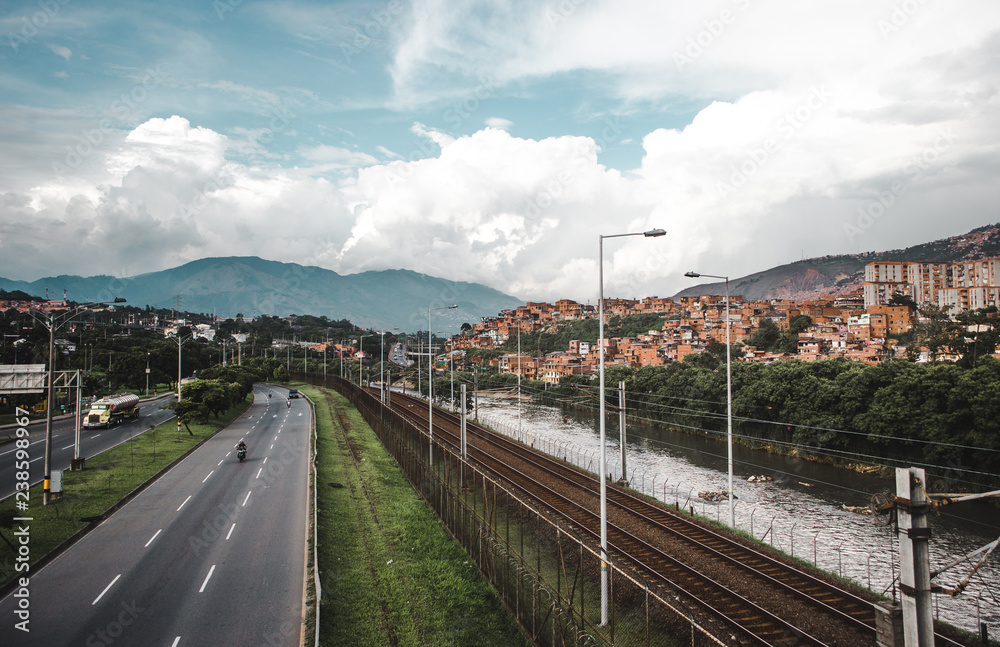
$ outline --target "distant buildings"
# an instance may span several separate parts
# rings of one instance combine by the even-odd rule
[[[786,299],[747,301],[740,295],[730,296],[730,342],[744,344],[743,354],[737,361],[770,362],[786,359],[815,360],[838,357],[870,365],[907,353],[907,349],[896,345],[893,338],[914,330],[916,314],[908,306],[887,305],[892,293],[898,292],[943,303],[967,298],[969,306],[983,302],[996,303],[998,288],[992,286],[1000,272],[1000,259],[963,264],[873,263],[867,265],[864,292],[822,300],[797,302]],[[605,364],[638,367],[664,365],[707,350],[710,344],[726,342],[726,308],[723,296],[703,295],[675,300],[650,297],[641,300],[609,299],[605,302],[606,317],[653,313],[669,317],[660,328],[629,338],[605,338]],[[564,299],[551,304],[533,302],[484,320],[449,340],[449,348],[495,348],[520,332],[556,331],[561,322],[598,317],[598,308]],[[497,365],[501,373],[511,373],[556,384],[567,375],[597,373],[599,361],[597,344],[573,339],[566,349],[535,358],[523,353],[501,356]],[[799,331],[795,352],[778,353],[766,352],[748,344],[767,321],[784,333],[800,315],[808,316],[812,324]],[[918,348],[912,354],[925,362],[928,355]]]
[[[946,263],[891,261],[872,262],[866,265],[863,290],[865,308],[888,304],[894,294],[906,295],[919,305],[930,304],[951,308],[953,312],[976,310],[1000,304],[1000,259],[984,259],[977,261]]]

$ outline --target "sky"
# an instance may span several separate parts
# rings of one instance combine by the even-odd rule
[[[132,276],[214,256],[255,256],[349,273],[403,268],[449,279],[482,283],[524,300],[597,302],[602,254],[604,295],[611,297],[669,296],[690,285],[686,270],[735,278],[805,257],[895,249],[958,234],[999,221],[1000,4],[993,0],[730,0],[699,2],[664,0],[390,0],[385,2],[7,0],[0,7],[0,277],[27,281],[58,274]],[[663,228],[666,236],[602,238]]]

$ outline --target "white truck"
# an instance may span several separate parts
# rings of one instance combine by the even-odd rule
[[[134,419],[139,417],[139,397],[130,393],[121,393],[105,397],[95,401],[90,405],[90,409],[85,415],[82,423],[83,429],[100,428],[105,428],[120,424],[127,419]]]

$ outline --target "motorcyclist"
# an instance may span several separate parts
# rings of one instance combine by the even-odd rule
[[[238,452],[242,452],[246,453],[247,449],[247,446],[244,440],[241,439],[237,445],[236,447],[238,451]]]
[[[272,395],[271,391],[269,391],[268,394],[267,393],[269,400],[272,396]]]
[[[289,398],[288,400],[287,398],[286,403],[286,405],[289,409],[291,404],[290,399]]]

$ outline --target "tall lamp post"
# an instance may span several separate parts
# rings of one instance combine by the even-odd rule
[[[603,254],[603,242],[605,238],[613,238],[631,236],[658,237],[665,235],[665,229],[654,229],[650,231],[599,236],[599,359],[600,447],[599,473],[600,483],[600,523],[601,565],[601,627],[608,624],[608,584],[607,561],[607,502],[606,453],[605,386],[604,335],[603,331],[604,321]]]
[[[705,274],[689,271],[684,276],[691,278],[697,278],[701,277],[721,279],[725,281],[725,302],[726,350],[727,412],[728,475],[728,493],[729,523],[730,527],[735,528],[735,509],[733,475],[734,462],[733,457],[732,406],[731,377],[730,317],[730,310],[728,277],[724,276]]]
[[[428,427],[429,433],[429,465],[433,468],[433,364],[431,314],[432,311],[458,308],[457,303],[453,305],[435,308],[428,308],[428,366],[429,370],[428,379],[429,384],[428,395],[429,419]]]
[[[359,350],[360,356],[360,362],[358,382],[359,386],[363,386],[364,378],[364,360],[363,343],[363,339],[367,337],[374,336],[370,334],[368,335],[360,335],[359,338],[360,346]]]
[[[56,319],[51,310],[45,312],[46,318],[37,317],[33,311],[29,310],[29,314],[37,321],[45,326],[49,332],[49,353],[47,369],[46,420],[43,487],[43,505],[47,505],[50,501],[51,489],[51,455],[52,433],[52,411],[54,402],[54,359],[55,331],[70,320],[79,310],[89,308],[90,306],[126,302],[124,298],[119,297],[109,302],[93,302],[77,306],[63,315],[63,320],[57,323]],[[79,411],[74,414],[79,416]]]

